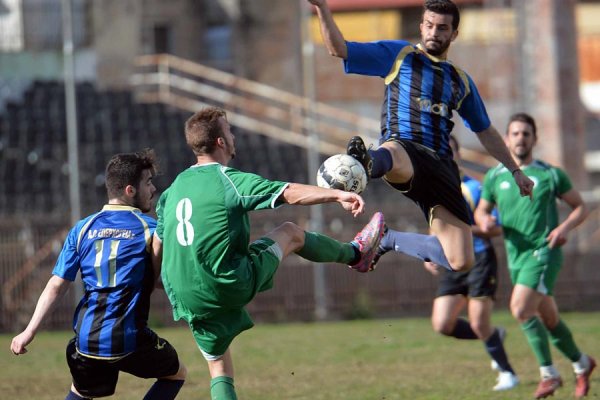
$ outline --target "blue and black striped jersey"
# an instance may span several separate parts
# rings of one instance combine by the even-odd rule
[[[405,41],[396,40],[364,43],[347,42],[347,58],[344,63],[346,73],[353,73],[381,77],[385,79],[385,94],[382,107],[381,126],[381,143],[391,138],[410,140],[423,145],[433,150],[440,156],[450,156],[449,136],[454,125],[452,121],[453,110],[457,111],[462,118],[466,126],[474,132],[480,132],[488,128],[490,124],[486,109],[474,83],[466,73],[448,61],[436,58],[421,50],[419,45],[413,45]]]
[[[156,226],[156,220],[145,215],[138,209],[126,206],[106,205],[101,211],[78,222],[70,231],[54,268],[53,274],[70,281],[74,281],[79,270],[84,284],[84,295],[76,310],[73,323],[76,339],[77,350],[84,355],[100,358],[118,358],[136,350],[137,332],[147,326],[150,294],[153,286],[153,273],[150,260],[151,238]]]

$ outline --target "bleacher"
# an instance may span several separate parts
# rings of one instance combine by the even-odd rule
[[[11,215],[17,213],[67,215],[68,191],[67,145],[64,85],[57,81],[35,81],[24,93],[21,101],[9,101],[0,117],[0,179],[4,188],[0,191],[0,214]],[[79,83],[76,87],[77,118],[82,204],[83,212],[91,212],[105,202],[103,171],[108,158],[114,153],[133,151],[146,147],[154,147],[160,159],[162,175],[157,179],[159,190],[164,189],[177,173],[193,163],[193,155],[186,145],[183,134],[185,120],[191,114],[168,108],[162,104],[136,103],[130,91],[99,91],[90,83]],[[306,182],[308,177],[306,153],[303,149],[234,127],[238,152],[232,166],[240,169],[257,173],[273,179]]]
[[[21,100],[8,102],[0,116],[0,213],[0,249],[4,255],[0,261],[2,284],[0,330],[22,325],[27,322],[18,318],[29,315],[51,271],[61,246],[57,233],[69,227],[68,160],[64,92],[63,83],[55,81],[35,81],[23,94]],[[133,151],[146,147],[154,147],[160,159],[162,174],[154,180],[159,191],[164,190],[175,176],[194,162],[193,154],[186,145],[183,133],[185,120],[191,114],[160,104],[136,103],[128,91],[99,91],[90,83],[78,83],[76,89],[82,212],[86,215],[99,209],[106,201],[103,172],[108,159],[113,153]],[[307,182],[308,176],[306,150],[235,126],[237,155],[231,166],[277,180]],[[274,297],[289,303],[286,307],[294,319],[312,319],[312,268],[292,257],[286,264],[286,272],[281,274],[279,289],[252,305],[260,316],[266,319],[281,318],[280,306],[268,305]],[[365,194],[370,214],[385,202],[393,205],[387,209],[394,212],[393,222],[398,228],[415,226],[422,219],[420,212],[399,194],[387,190],[382,182],[372,182]],[[265,211],[252,216],[253,235],[261,235],[287,219],[307,227],[310,211],[308,207],[285,207],[276,213]],[[324,206],[325,224],[323,231],[343,240],[349,240],[365,221],[353,219],[337,205]],[[73,299],[67,297],[48,321],[48,325],[64,327],[69,324]],[[338,289],[347,297],[354,295],[354,288],[361,283],[358,275],[345,277],[347,270],[336,268],[335,275],[340,274],[345,278],[330,278],[334,282],[347,282]],[[167,323],[171,320],[168,302],[158,296],[158,318]],[[332,311],[344,315],[344,307],[352,307],[352,302],[344,303],[336,301],[331,304]],[[390,302],[395,293],[383,296]],[[298,297],[307,298],[298,303],[294,299]]]
[[[64,89],[61,82],[36,80],[23,94],[20,101],[8,101],[0,115],[0,246],[0,273],[2,293],[0,300],[0,331],[23,326],[27,322],[20,317],[29,315],[51,271],[61,246],[58,234],[70,226]],[[160,157],[162,174],[154,181],[161,192],[180,171],[194,163],[194,156],[185,143],[183,132],[185,119],[191,114],[159,103],[137,103],[130,91],[99,91],[91,83],[78,83],[77,88],[78,127],[82,212],[86,215],[99,209],[106,200],[103,172],[108,159],[113,153],[133,151],[152,146]],[[421,266],[421,262],[398,255],[392,255],[381,260],[376,274],[355,274],[342,267],[327,267],[327,300],[331,318],[351,316],[361,295],[370,298],[369,313],[393,316],[428,313],[436,282]],[[337,205],[325,205],[322,231],[341,240],[349,240],[375,210],[383,210],[388,224],[398,230],[426,232],[427,227],[420,210],[400,193],[389,189],[380,179],[371,182],[363,195],[367,203],[366,215],[357,219],[352,218]],[[248,306],[258,320],[308,320],[314,318],[314,270],[309,263],[297,257],[289,257],[281,266],[274,290],[259,297]],[[231,166],[278,180],[308,182],[306,149],[233,126],[236,137],[237,155]],[[574,257],[570,277],[560,282],[556,290],[564,309],[586,309],[587,299],[596,299],[597,274],[590,274],[587,258],[595,256],[591,253]],[[284,207],[276,212],[264,211],[252,214],[253,238],[265,233],[281,222],[291,220],[309,230],[310,207]],[[67,297],[48,321],[49,326],[65,328],[70,322],[73,298]],[[154,319],[166,324],[172,323],[170,308],[165,296],[155,296]],[[500,271],[499,307],[506,306],[510,289],[506,268]],[[497,243],[502,266],[504,256],[501,245]]]

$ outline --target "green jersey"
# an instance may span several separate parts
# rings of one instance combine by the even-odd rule
[[[246,173],[215,163],[198,166],[193,166],[179,174],[173,183],[161,196],[157,205],[158,223],[156,233],[163,243],[162,280],[172,305],[175,319],[183,318],[189,320],[207,318],[229,310],[241,308],[251,300],[259,289],[256,280],[256,272],[249,256],[249,243],[250,227],[247,212],[254,210],[274,208],[280,204],[279,197],[288,184],[284,182],[271,181],[254,174]]]
[[[553,256],[560,257],[560,247],[550,250],[546,248],[546,237],[558,224],[557,198],[571,189],[573,185],[564,170],[535,159],[531,164],[521,168],[526,175],[534,182],[533,201],[528,197],[522,197],[518,188],[509,170],[500,165],[488,171],[484,179],[483,190],[481,197],[491,203],[496,204],[500,215],[501,224],[503,228],[507,254],[510,268],[519,268],[528,262],[523,257],[542,252],[551,252]]]

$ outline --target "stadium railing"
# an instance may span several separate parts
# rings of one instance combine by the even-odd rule
[[[136,61],[136,70],[130,81],[137,101],[152,103],[160,102],[187,111],[194,112],[203,107],[210,105],[222,107],[227,111],[230,122],[235,126],[304,148],[312,148],[322,154],[328,155],[345,152],[347,142],[350,137],[359,134],[364,137],[367,143],[378,143],[380,128],[379,120],[358,115],[352,112],[285,91],[229,73],[178,57],[166,54],[139,56]],[[477,177],[481,177],[483,172],[497,162],[488,155],[476,150],[464,149],[463,156],[466,161],[465,167]],[[315,145],[310,137],[311,131],[316,132],[317,142]]]

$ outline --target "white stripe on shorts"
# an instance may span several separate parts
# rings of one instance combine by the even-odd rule
[[[212,355],[208,353],[203,350],[198,346],[198,347],[204,358],[208,361],[215,361],[220,359],[224,356],[222,355]]]

